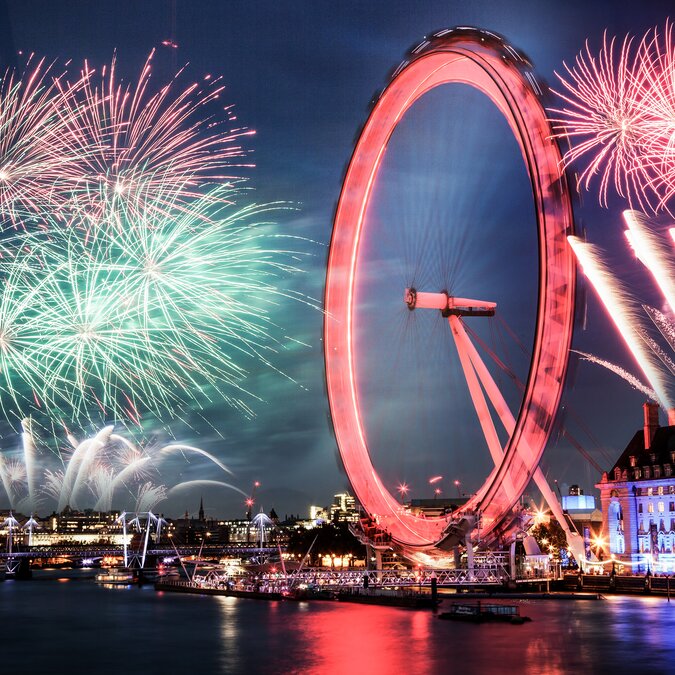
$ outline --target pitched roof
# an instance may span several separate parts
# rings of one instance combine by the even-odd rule
[[[608,473],[608,477],[611,481],[615,471],[618,467],[621,471],[632,469],[630,458],[633,456],[637,458],[636,466],[647,466],[669,464],[675,464],[671,455],[675,450],[675,426],[658,427],[655,434],[649,450],[645,450],[643,429],[638,430],[630,441],[621,455]]]

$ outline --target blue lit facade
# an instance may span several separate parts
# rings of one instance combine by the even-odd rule
[[[601,482],[595,486],[600,490],[603,519],[603,531],[607,544],[604,552],[614,556],[617,561],[630,564],[636,571],[675,572],[675,429],[672,412],[669,416],[670,426],[659,427],[658,408],[655,404],[645,403],[645,427],[636,433],[611,470],[603,474]]]

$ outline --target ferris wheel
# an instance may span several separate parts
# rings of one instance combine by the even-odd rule
[[[357,498],[394,544],[407,551],[440,551],[455,547],[462,537],[461,520],[479,512],[482,540],[497,540],[524,490],[533,478],[555,511],[559,506],[538,467],[553,426],[565,379],[574,318],[575,262],[566,238],[574,231],[571,204],[559,151],[540,100],[540,91],[526,59],[497,35],[472,28],[457,28],[436,33],[416,47],[378,98],[359,137],[346,172],[335,216],[327,266],[325,297],[324,350],[328,398],[336,440],[344,467]],[[442,314],[459,356],[463,377],[493,464],[480,488],[458,510],[430,518],[405,508],[381,478],[372,459],[365,422],[370,414],[359,389],[359,366],[355,345],[359,319],[355,309],[361,262],[360,248],[371,224],[366,216],[392,135],[419,99],[445,84],[461,84],[480,92],[494,105],[506,121],[519,147],[531,186],[536,226],[538,269],[532,352],[518,407],[513,413],[465,327],[469,317],[493,316],[500,309],[491,297],[459,297],[442,288],[400,287],[401,303],[412,312],[434,312]]]

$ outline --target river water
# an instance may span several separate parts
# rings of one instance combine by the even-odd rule
[[[198,675],[216,673],[293,673],[344,674],[515,673],[675,673],[675,601],[668,604],[665,598],[610,597],[602,601],[521,601],[521,614],[534,619],[525,625],[471,624],[441,621],[430,610],[414,610],[331,602],[276,602],[155,592],[154,588],[104,588],[74,572],[37,572],[33,581],[0,583],[0,673],[9,674],[152,673]]]

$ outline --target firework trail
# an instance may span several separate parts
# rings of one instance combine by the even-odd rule
[[[655,398],[665,410],[671,408],[675,405],[668,391],[667,381],[651,350],[642,338],[644,331],[640,325],[640,316],[630,298],[602,260],[597,248],[571,235],[568,240],[586,276],[590,281],[625,343],[634,357],[655,393]]]
[[[672,254],[660,237],[647,226],[645,215],[636,211],[628,210],[622,214],[632,236],[631,239],[637,255],[640,260],[651,273],[657,285],[663,294],[666,301],[670,307],[671,311],[675,311],[675,269],[673,265]]]
[[[184,481],[170,488],[167,493],[167,497],[172,496],[179,492],[199,486],[216,486],[223,487],[234,490],[246,497],[247,495],[244,491],[231,484],[225,482],[212,480],[200,479],[196,479],[198,480]]]
[[[594,178],[599,177],[599,202],[606,207],[610,185],[633,206],[655,213],[662,210],[669,211],[668,202],[675,194],[675,46],[672,23],[667,21],[664,30],[655,29],[647,33],[639,40],[626,36],[621,43],[605,34],[601,49],[595,55],[588,45],[576,58],[574,65],[565,67],[565,74],[557,74],[562,86],[562,92],[555,92],[564,102],[563,106],[551,110],[556,137],[567,139],[572,145],[563,158],[564,166],[580,166],[579,182],[588,190]]]
[[[660,311],[652,307],[646,305],[642,305],[644,310],[657,328],[663,337],[668,343],[672,350],[675,352],[675,323]]]
[[[92,436],[81,441],[72,440],[72,452],[65,462],[65,470],[51,471],[44,468],[38,478],[38,466],[35,450],[36,444],[29,420],[24,420],[22,439],[24,451],[23,460],[8,457],[6,453],[0,452],[0,480],[11,508],[34,512],[46,499],[56,501],[59,513],[68,506],[74,509],[90,506],[99,511],[110,511],[116,505],[132,499],[136,511],[148,511],[175,491],[188,489],[201,485],[219,485],[245,494],[242,490],[228,483],[206,480],[186,481],[170,487],[152,480],[152,475],[160,476],[159,467],[167,455],[181,451],[202,457],[223,472],[231,474],[230,469],[213,455],[197,447],[174,443],[166,445],[150,444],[141,445],[113,432],[113,426],[104,427]],[[30,461],[26,462],[29,455],[25,453],[26,446],[31,448]]]
[[[654,401],[658,399],[654,390],[650,388],[626,370],[617,365],[588,353],[576,350],[570,350],[580,355],[583,360],[599,365],[614,373],[626,381],[630,386],[646,395],[650,399]]]

